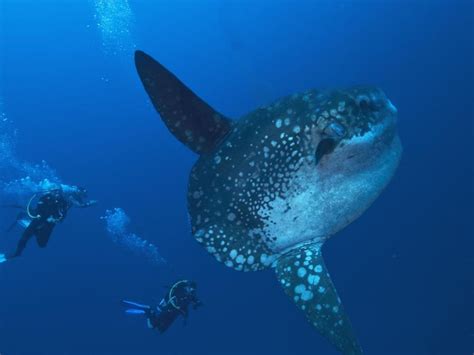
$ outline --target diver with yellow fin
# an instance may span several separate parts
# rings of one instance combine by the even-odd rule
[[[125,306],[129,307],[126,311],[127,314],[138,315],[142,315],[146,316],[148,328],[157,329],[160,333],[164,333],[174,322],[179,316],[183,316],[186,323],[189,313],[189,306],[192,306],[194,310],[203,305],[202,302],[198,299],[196,291],[197,285],[195,281],[180,280],[170,287],[164,298],[160,302],[158,306],[154,307],[147,305],[140,304],[135,302],[124,300],[122,302]]]
[[[34,236],[36,236],[37,243],[40,248],[46,247],[55,226],[66,218],[68,211],[71,207],[88,207],[96,204],[98,202],[94,200],[87,201],[87,191],[83,188],[65,185],[60,185],[59,187],[46,191],[41,195],[35,194],[31,197],[26,207],[26,214],[20,214],[16,222],[8,229],[10,229],[17,223],[26,228],[25,229],[14,253],[8,255],[0,254],[0,263],[13,258],[20,256],[25,248],[29,240]],[[38,197],[38,202],[34,208],[32,207],[33,201]]]

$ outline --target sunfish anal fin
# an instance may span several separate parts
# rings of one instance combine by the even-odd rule
[[[293,249],[279,258],[276,265],[277,278],[287,294],[305,314],[310,323],[343,354],[362,354],[362,351],[353,332],[352,327],[328,273],[322,257],[320,244],[308,244]]]
[[[141,51],[135,51],[135,64],[142,83],[154,106],[173,135],[192,150],[199,154],[211,152],[218,144],[231,130],[232,122],[216,111],[186,86],[173,74],[150,56]]]

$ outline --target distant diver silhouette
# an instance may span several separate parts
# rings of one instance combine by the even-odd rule
[[[68,212],[71,207],[87,207],[97,204],[94,200],[87,201],[87,191],[83,188],[62,185],[61,187],[46,191],[41,194],[35,194],[30,198],[26,207],[26,212],[18,214],[16,220],[7,230],[11,230],[18,224],[25,229],[18,243],[15,251],[9,255],[0,254],[0,263],[21,256],[29,240],[35,235],[37,243],[40,248],[46,247],[48,243],[55,226],[66,218]],[[32,207],[33,202],[37,197],[39,198],[35,208]],[[10,207],[19,208],[15,204]]]
[[[186,323],[189,313],[189,306],[192,306],[194,310],[203,305],[198,298],[196,293],[197,285],[194,281],[180,280],[175,283],[167,292],[156,307],[145,305],[131,301],[123,300],[122,302],[127,308],[126,313],[133,315],[145,315],[148,327],[158,330],[160,333],[164,333],[174,322],[180,316],[184,317]]]

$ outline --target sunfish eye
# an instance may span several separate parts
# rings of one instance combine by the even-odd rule
[[[345,134],[346,130],[345,129],[342,125],[337,122],[331,122],[327,127],[325,131],[327,132],[325,133],[332,137],[342,138]]]

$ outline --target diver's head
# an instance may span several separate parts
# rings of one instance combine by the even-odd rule
[[[64,185],[63,187],[63,191],[73,203],[76,203],[80,204],[84,202],[87,198],[87,191],[85,188],[77,186],[70,186]]]
[[[186,281],[185,287],[185,291],[189,294],[192,294],[196,292],[197,287],[197,283],[193,281]]]

